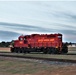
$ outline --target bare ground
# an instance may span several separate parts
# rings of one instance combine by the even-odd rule
[[[66,67],[61,69],[55,70],[51,72],[52,71],[42,71],[31,75],[76,75],[76,66],[68,66],[70,67]]]
[[[8,47],[0,47],[0,51],[3,52],[10,52],[10,48]]]
[[[12,74],[6,73],[8,74],[3,73],[5,74],[1,73],[0,75],[76,75],[76,66],[70,66],[68,67],[67,67],[60,69],[51,71],[53,72],[46,70],[48,71],[45,70],[41,71],[31,74]]]
[[[40,61],[36,62],[38,61],[32,60],[25,60],[19,59],[18,61],[18,59],[4,58],[0,57],[0,75],[76,75],[76,64],[66,64],[68,65],[64,64],[57,64],[59,65],[55,64],[50,64],[44,63],[40,63]]]

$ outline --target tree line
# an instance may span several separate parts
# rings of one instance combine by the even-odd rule
[[[0,42],[0,47],[10,47],[11,44],[12,46],[14,41],[13,40],[10,42],[6,42],[4,41]]]

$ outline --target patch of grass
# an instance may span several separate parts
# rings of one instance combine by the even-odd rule
[[[59,66],[55,67],[57,66],[52,65],[39,63],[31,61],[24,61],[10,60],[5,60],[1,59],[0,62],[0,73],[9,74],[31,74],[41,71],[45,70],[52,71],[53,71],[54,68],[54,70],[59,68]]]

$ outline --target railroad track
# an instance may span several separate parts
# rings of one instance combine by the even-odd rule
[[[60,62],[72,63],[76,63],[76,60],[66,59],[62,59],[58,58],[60,59],[56,58],[46,58],[38,57],[26,56],[18,55],[14,55],[4,54],[0,54],[1,57],[6,57],[19,58],[23,58],[27,59],[25,58],[30,59],[43,60],[50,61],[54,61],[57,62],[55,61]]]

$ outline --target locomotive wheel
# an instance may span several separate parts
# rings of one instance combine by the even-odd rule
[[[44,54],[47,54],[47,50],[46,47],[43,51]]]
[[[14,48],[15,52],[18,53],[18,49],[16,48]]]
[[[26,53],[26,48],[23,48],[22,51],[22,53]]]
[[[52,55],[53,53],[54,55],[54,48],[52,48],[50,50]]]
[[[57,54],[57,50],[54,48],[52,48],[51,53],[52,54]]]
[[[22,48],[17,48],[17,53],[22,53]]]
[[[51,52],[51,48],[48,48],[47,51],[48,51],[47,54],[51,54],[52,50]]]
[[[55,48],[51,47],[52,48],[48,48],[48,54],[57,54],[57,50]]]
[[[20,53],[22,53],[22,47],[20,50]]]
[[[27,53],[30,53],[30,51],[27,51]]]

